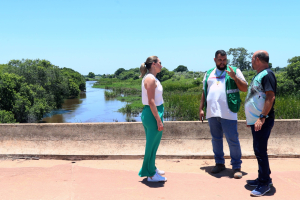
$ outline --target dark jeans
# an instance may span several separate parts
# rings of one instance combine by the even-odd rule
[[[269,163],[267,151],[267,146],[269,137],[274,124],[274,118],[267,118],[260,131],[255,131],[254,129],[254,125],[251,125],[251,127],[253,138],[253,147],[258,163],[259,170],[258,171],[258,178],[259,182],[263,184],[267,184],[270,180],[270,176],[271,172],[269,165]]]

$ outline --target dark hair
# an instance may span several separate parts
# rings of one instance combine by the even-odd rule
[[[255,55],[255,59],[258,58],[259,58],[260,61],[265,63],[269,63],[269,55],[264,52],[260,52]]]
[[[219,54],[222,56],[226,56],[227,55],[225,51],[223,50],[218,50],[217,52],[216,50],[215,57],[216,59]]]
[[[157,61],[158,57],[156,56],[151,56],[147,58],[146,62],[142,63],[140,68],[141,76],[142,77],[146,74],[148,70],[150,70],[151,67],[153,62],[156,63],[157,63]]]

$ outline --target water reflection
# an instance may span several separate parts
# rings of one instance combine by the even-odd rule
[[[104,90],[106,89],[92,88],[92,86],[96,81],[86,81],[86,91],[80,94],[79,98],[71,99],[65,99],[61,109],[53,112],[43,118],[42,122],[53,123],[69,123],[92,122],[112,122],[116,121],[121,122],[127,122],[129,117],[137,121],[141,121],[140,116],[132,117],[124,115],[121,113],[117,112],[118,109],[126,105],[126,103],[113,99],[105,99]]]

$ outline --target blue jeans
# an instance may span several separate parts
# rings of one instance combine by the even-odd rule
[[[251,125],[251,129],[253,137],[253,147],[255,155],[257,159],[259,168],[258,173],[258,178],[259,182],[263,184],[267,184],[270,180],[270,176],[271,172],[269,165],[269,163],[267,151],[267,146],[269,137],[274,124],[274,118],[267,118],[260,131],[255,131],[254,129],[254,125]]]
[[[208,119],[208,120],[212,137],[212,143],[214,155],[215,160],[216,164],[225,164],[224,154],[223,149],[223,133],[225,133],[225,136],[229,146],[231,159],[231,164],[233,169],[236,169],[241,168],[241,150],[237,129],[237,120],[231,120],[225,119],[218,117],[212,117]]]

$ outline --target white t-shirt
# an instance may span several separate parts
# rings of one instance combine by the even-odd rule
[[[151,76],[156,79],[155,80],[157,87],[155,89],[155,105],[158,106],[159,106],[164,103],[162,95],[163,93],[163,88],[159,80],[152,74],[148,74],[143,78],[142,83],[142,101],[143,105],[149,105],[147,91],[144,85],[144,81],[147,76]]]
[[[234,113],[229,109],[227,101],[226,89],[225,80],[226,71],[222,71],[216,68],[211,72],[211,73],[208,79],[207,84],[208,85],[207,90],[207,102],[206,119],[213,117],[219,117],[230,120],[237,120],[237,113]],[[236,72],[236,76],[240,79],[244,81],[248,84],[245,79],[241,71],[237,68]],[[204,88],[204,83],[206,79],[206,73],[203,80],[203,86]]]

